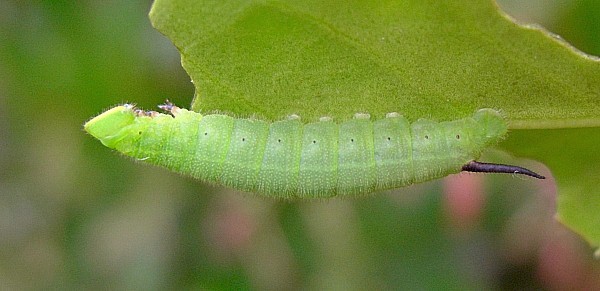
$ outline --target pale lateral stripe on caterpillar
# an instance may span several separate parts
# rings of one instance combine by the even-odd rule
[[[235,189],[278,197],[329,197],[337,195],[359,195],[431,180],[462,171],[518,173],[540,178],[544,177],[520,167],[476,162],[482,150],[498,142],[507,132],[507,124],[497,111],[481,108],[474,116],[453,121],[437,122],[422,119],[410,124],[407,119],[398,114],[389,114],[384,118],[373,121],[365,114],[357,114],[355,118],[338,124],[329,119],[323,119],[319,122],[304,124],[297,118],[269,123],[261,120],[238,118],[220,114],[204,115],[167,104],[159,106],[173,115],[139,110],[130,105],[117,106],[92,119],[84,125],[85,130],[109,147],[117,150],[126,155],[206,181],[224,185]]]

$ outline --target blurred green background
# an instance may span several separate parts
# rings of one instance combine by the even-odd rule
[[[148,110],[168,98],[183,107],[190,105],[194,88],[180,65],[178,53],[171,43],[151,27],[147,15],[152,1],[7,1],[0,2],[0,289],[181,289],[254,289],[277,290],[300,289],[421,289],[600,289],[600,265],[585,242],[553,220],[556,192],[552,178],[542,182],[508,176],[466,174],[360,199],[336,199],[320,201],[274,201],[203,184],[169,172],[120,157],[83,132],[82,125],[88,118],[115,104],[131,101]],[[527,1],[504,0],[499,3],[511,16],[523,21],[540,23],[589,54],[600,55],[600,4],[597,0]],[[519,161],[530,168],[544,169],[539,163]]]

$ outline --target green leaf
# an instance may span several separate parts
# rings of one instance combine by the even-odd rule
[[[597,151],[600,143],[600,128],[580,128],[578,129],[529,130],[516,130],[511,132],[508,139],[502,145],[513,153],[533,158],[545,163],[552,171],[557,183],[559,196],[557,200],[558,212],[555,218],[587,239],[590,244],[596,247],[600,246],[600,197],[597,184],[600,180],[600,156]]]
[[[360,1],[222,1],[156,0],[150,14],[154,26],[171,39],[181,52],[183,66],[191,76],[197,91],[193,110],[224,110],[240,115],[258,114],[270,119],[276,119],[294,113],[310,120],[326,115],[345,120],[358,111],[379,115],[398,110],[410,118],[431,117],[438,119],[453,119],[470,115],[478,108],[488,107],[501,109],[519,127],[552,127],[557,123],[600,125],[599,111],[600,107],[600,63],[575,52],[540,30],[520,27],[499,14],[492,1],[382,1],[366,4]]]
[[[499,108],[509,120],[513,129],[588,127],[600,127],[600,62],[598,58],[585,55],[542,29],[518,25],[500,13],[492,1],[483,0],[427,1],[418,0],[365,2],[361,1],[232,1],[156,0],[150,14],[153,25],[172,40],[181,52],[182,63],[195,85],[196,96],[191,109],[198,111],[224,111],[240,116],[256,115],[273,120],[295,113],[308,122],[325,115],[341,120],[347,119],[357,112],[367,112],[379,117],[388,112],[400,112],[412,120],[424,117],[440,120],[455,119],[470,115],[478,108]],[[588,138],[600,136],[597,129],[565,130],[559,131],[515,131],[503,146],[546,162],[551,168],[560,186],[559,219],[582,235],[593,245],[600,246],[600,193],[594,185],[600,176],[597,145]],[[566,136],[578,141],[575,152],[569,144],[558,146]]]

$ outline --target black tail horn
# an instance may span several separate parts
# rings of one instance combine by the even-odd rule
[[[502,173],[521,174],[533,177],[540,179],[545,179],[545,177],[527,169],[521,167],[509,165],[488,163],[483,163],[475,161],[471,161],[462,167],[462,171],[474,172],[493,173]]]

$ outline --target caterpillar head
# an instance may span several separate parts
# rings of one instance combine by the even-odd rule
[[[102,142],[106,146],[110,148],[115,148],[117,143],[126,136],[125,135],[122,130],[135,122],[136,116],[131,105],[121,105],[113,108],[93,118],[84,125],[84,130]]]
[[[474,116],[474,118],[478,124],[481,132],[479,143],[480,145],[487,146],[496,144],[501,138],[505,136],[508,130],[508,126],[506,122],[499,112],[492,109],[479,109]]]

